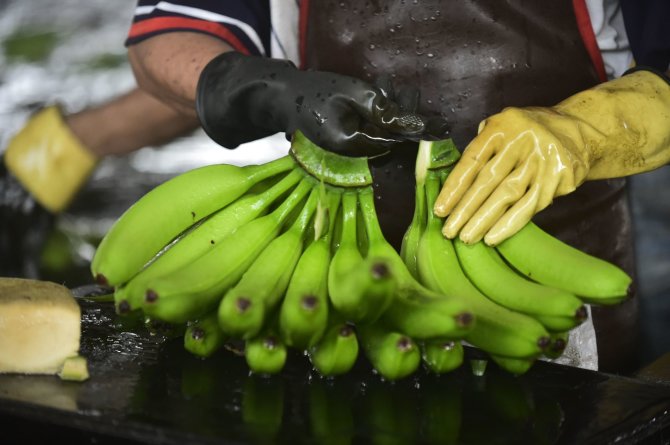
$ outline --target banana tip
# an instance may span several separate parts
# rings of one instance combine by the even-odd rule
[[[305,295],[302,299],[301,304],[302,308],[306,310],[314,310],[318,304],[318,298],[314,295]]]
[[[251,305],[251,300],[245,297],[239,297],[236,301],[236,306],[239,312],[243,313],[247,311]]]
[[[588,312],[586,306],[581,306],[576,310],[575,315],[575,319],[581,322],[582,321],[586,320],[588,316]]]
[[[457,325],[460,327],[464,328],[470,326],[474,320],[474,317],[472,313],[468,312],[463,312],[455,316]]]
[[[148,303],[153,303],[157,301],[159,296],[158,295],[154,290],[150,289],[146,291],[145,297],[145,301]]]
[[[543,336],[538,339],[537,344],[542,350],[546,349],[551,343],[551,341],[550,337],[546,336]]]
[[[122,300],[118,303],[117,308],[117,313],[122,315],[127,314],[131,311],[131,307],[130,303],[126,300]]]
[[[372,277],[376,280],[380,280],[385,278],[390,275],[390,270],[387,264],[383,262],[376,262],[372,265],[371,270]]]
[[[561,338],[555,340],[551,348],[553,352],[560,352],[566,349],[567,344],[565,340]]]
[[[352,335],[354,331],[354,329],[352,325],[346,324],[341,327],[339,331],[339,335],[342,337],[348,337]]]
[[[195,340],[201,340],[205,337],[205,333],[203,329],[199,327],[195,327],[192,331],[191,333],[191,337]]]
[[[99,273],[95,275],[95,280],[97,284],[101,285],[105,285],[105,286],[109,285],[109,283],[106,277],[101,273]]]

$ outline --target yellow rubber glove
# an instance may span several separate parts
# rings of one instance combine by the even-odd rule
[[[55,214],[65,209],[95,168],[98,160],[77,138],[64,121],[62,113],[56,105],[43,109],[29,119],[27,124],[11,140],[4,155],[5,166],[21,183],[37,202],[50,212]]]
[[[507,108],[480,123],[479,133],[465,149],[460,160],[446,181],[435,203],[434,213],[442,218],[448,215],[443,228],[444,235],[449,238],[460,237],[466,244],[483,240],[490,245],[497,245],[520,230],[538,212],[551,204],[553,198],[570,193],[586,180],[622,177],[655,169],[670,161],[670,85],[664,77],[646,70],[639,70],[574,95],[553,107]]]

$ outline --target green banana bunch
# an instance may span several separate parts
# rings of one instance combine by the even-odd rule
[[[147,266],[124,285],[119,287],[115,291],[116,305],[118,313],[123,313],[141,307],[147,287],[147,282],[158,277],[165,276],[185,266],[212,249],[225,238],[243,225],[255,219],[266,212],[270,206],[296,185],[304,176],[299,169],[295,168],[277,183],[261,193],[242,197],[217,212],[190,230],[153,259]]]
[[[238,283],[226,292],[218,307],[219,323],[224,332],[234,337],[248,339],[256,336],[263,326],[269,313],[278,305],[286,290],[296,265],[302,253],[305,234],[317,206],[318,190],[313,189],[301,213],[289,229],[269,243],[244,273]]]
[[[284,157],[266,164],[242,167],[224,164],[207,166],[192,170],[172,178],[149,192],[128,209],[115,223],[105,236],[98,247],[91,264],[92,274],[99,283],[116,286],[126,282],[137,273],[174,238],[197,222],[240,197],[254,185],[261,181],[291,169],[296,165],[290,157]],[[159,215],[161,219],[160,225],[154,222]]]
[[[183,322],[194,318],[216,307],[225,292],[238,281],[257,257],[279,233],[284,223],[290,215],[312,188],[311,181],[305,178],[281,205],[267,215],[245,224],[232,234],[225,238],[205,254],[171,274],[150,280],[146,284],[145,299],[142,306],[143,311],[150,315],[163,320],[174,322]]]

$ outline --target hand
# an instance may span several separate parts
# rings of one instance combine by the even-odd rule
[[[497,245],[521,229],[535,214],[549,205],[555,197],[570,193],[586,180],[621,177],[654,169],[670,162],[670,84],[658,74],[641,70],[574,95],[554,107],[542,108],[508,108],[482,122],[477,135],[466,148],[461,159],[447,179],[434,206],[435,214],[446,219],[442,233],[450,239],[459,235],[465,243],[473,243],[483,239],[488,245]]]
[[[289,134],[299,130],[320,147],[339,153],[356,156],[378,154],[385,151],[409,138],[416,139],[422,138],[428,130],[439,126],[419,115],[403,109],[383,90],[357,79],[328,72],[298,70],[291,62],[243,55],[235,52],[227,52],[213,59],[202,72],[196,94],[196,109],[204,129],[213,140],[226,148],[234,148],[243,143],[283,131]]]

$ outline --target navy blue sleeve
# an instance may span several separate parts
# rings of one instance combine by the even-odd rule
[[[621,0],[621,4],[626,30],[636,64],[651,67],[661,71],[667,71],[670,67],[670,0]]]
[[[245,54],[270,55],[270,19],[269,0],[196,0],[188,1],[172,0],[168,1],[152,0],[139,0],[126,42],[127,47],[159,34],[177,31],[187,31],[204,33],[224,40],[236,50]]]

